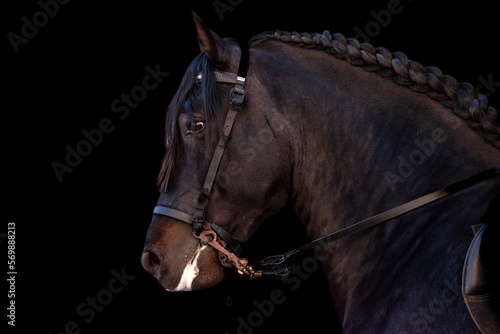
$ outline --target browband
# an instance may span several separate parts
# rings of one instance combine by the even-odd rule
[[[245,85],[246,78],[238,76],[236,73],[216,71],[215,70],[214,73],[216,80],[216,82],[223,83],[237,84],[241,85]],[[197,80],[202,80],[203,76],[200,72],[197,77]]]

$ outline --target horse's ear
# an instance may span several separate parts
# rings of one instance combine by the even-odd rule
[[[195,23],[198,36],[198,40],[201,51],[207,54],[212,64],[221,69],[227,66],[232,62],[231,57],[233,46],[207,27],[203,20],[192,10],[192,15],[194,23]]]

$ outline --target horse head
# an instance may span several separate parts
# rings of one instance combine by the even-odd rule
[[[236,76],[240,60],[241,49],[234,39],[224,39],[209,29],[197,15],[193,13],[201,52],[193,61],[186,71],[179,88],[168,108],[166,123],[166,152],[157,182],[161,192],[157,204],[163,210],[157,210],[149,227],[141,260],[143,266],[167,291],[186,291],[210,287],[220,282],[224,276],[224,270],[217,251],[196,237],[201,229],[208,224],[235,243],[247,241],[249,237],[268,216],[277,212],[286,204],[288,197],[287,182],[290,169],[283,166],[287,160],[287,153],[280,144],[277,134],[284,125],[278,120],[267,120],[260,111],[272,106],[266,104],[266,95],[261,93],[258,101],[252,101],[252,95],[259,83],[250,81],[245,88],[245,102],[235,108],[233,104],[235,93],[243,97],[243,91],[235,91],[235,84],[241,83]],[[229,121],[231,136],[226,133]]]

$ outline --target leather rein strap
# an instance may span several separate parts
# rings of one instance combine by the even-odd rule
[[[315,240],[300,247],[283,254],[267,257],[253,265],[260,273],[264,277],[288,276],[291,271],[291,266],[285,263],[291,256],[311,250],[329,243],[333,241],[350,235],[383,223],[443,198],[474,186],[484,181],[492,179],[500,175],[500,164],[493,167],[464,180],[455,183],[447,187],[423,196],[371,217],[340,230]]]

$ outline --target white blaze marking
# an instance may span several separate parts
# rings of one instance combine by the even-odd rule
[[[185,291],[191,291],[191,287],[193,280],[199,275],[199,270],[197,266],[197,262],[198,258],[201,253],[208,245],[203,245],[197,249],[192,259],[186,266],[184,270],[178,285],[173,290],[165,289],[172,292]]]

